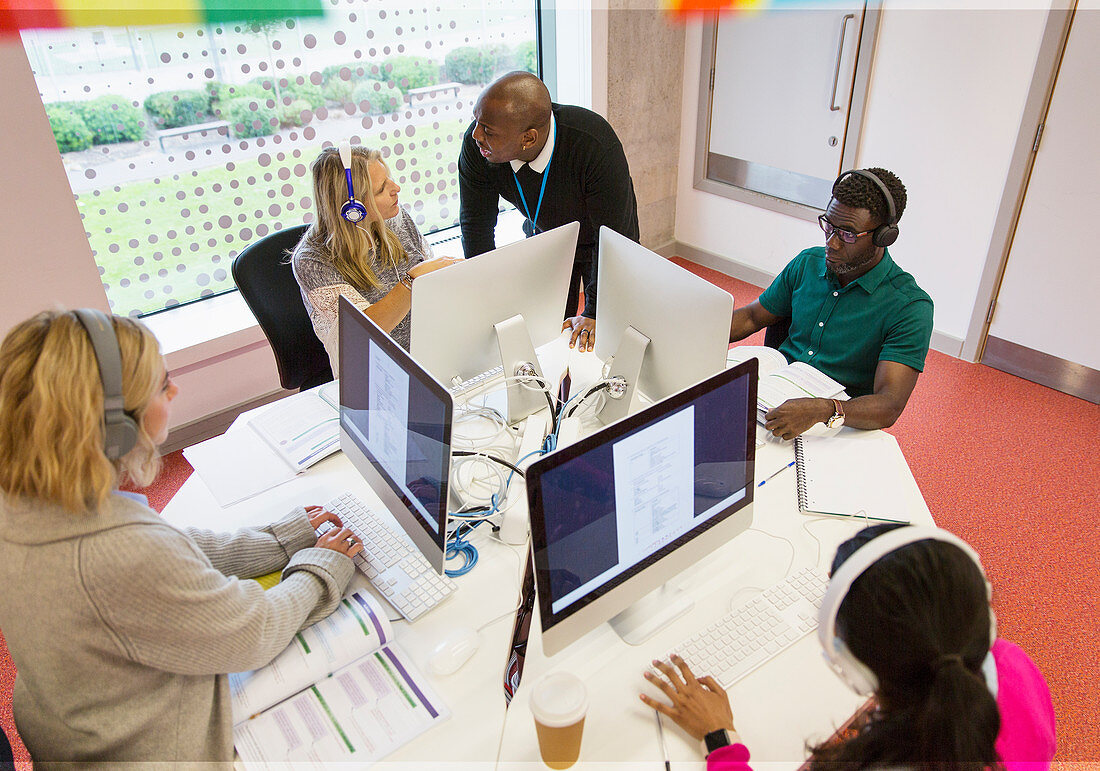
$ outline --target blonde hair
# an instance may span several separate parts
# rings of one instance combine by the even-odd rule
[[[72,312],[59,310],[42,312],[10,329],[0,346],[0,489],[10,496],[37,499],[59,505],[73,513],[98,512],[123,477],[142,487],[154,479],[161,463],[156,446],[142,424],[145,411],[162,384],[163,363],[156,337],[137,320],[116,316],[111,317],[121,353],[123,406],[139,426],[136,446],[117,462],[107,458],[104,447],[104,396],[96,356],[87,331]]]
[[[352,179],[356,197],[367,209],[368,217],[361,223],[349,223],[339,213],[347,198],[346,174],[336,147],[325,148],[311,166],[316,219],[305,236],[306,246],[320,253],[352,286],[380,288],[379,272],[392,266],[395,271],[407,260],[406,252],[397,235],[387,228],[374,199],[375,182],[370,177],[369,167],[376,160],[387,169],[380,151],[359,146],[352,146]]]

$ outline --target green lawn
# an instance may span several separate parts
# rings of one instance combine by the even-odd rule
[[[148,313],[181,302],[234,288],[229,269],[233,256],[263,233],[301,223],[310,206],[311,182],[308,174],[296,177],[293,170],[299,164],[307,166],[321,148],[319,144],[301,149],[300,159],[273,160],[265,167],[257,160],[236,163],[232,171],[223,166],[161,178],[136,181],[100,192],[78,194],[77,202],[113,311],[120,314]],[[402,205],[410,211],[425,233],[457,223],[458,205],[457,173],[447,170],[455,162],[466,120],[458,119],[417,128],[411,138],[400,129],[382,142],[396,152],[388,158],[392,172],[402,188]],[[399,159],[405,161],[404,169],[397,169]]]

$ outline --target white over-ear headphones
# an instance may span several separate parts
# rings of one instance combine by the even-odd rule
[[[877,677],[872,670],[855,656],[836,632],[836,620],[840,607],[852,585],[861,575],[881,558],[910,544],[926,540],[942,541],[957,546],[978,566],[986,585],[987,599],[991,599],[992,589],[977,553],[964,541],[948,531],[933,527],[907,526],[891,530],[874,538],[860,547],[837,568],[830,581],[819,610],[818,636],[826,659],[832,669],[856,692],[866,696],[874,693],[879,685]],[[996,620],[990,605],[990,647],[996,638]],[[993,670],[991,658],[987,657],[982,671]],[[987,671],[987,683],[994,691],[997,685],[990,683]]]

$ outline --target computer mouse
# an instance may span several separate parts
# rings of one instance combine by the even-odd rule
[[[452,674],[462,667],[466,662],[478,649],[480,640],[478,632],[471,627],[459,626],[446,635],[432,650],[429,659],[429,668],[434,674],[443,676]]]

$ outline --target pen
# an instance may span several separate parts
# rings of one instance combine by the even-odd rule
[[[671,767],[669,755],[663,731],[663,726],[660,712],[653,710],[657,721],[660,744],[666,771],[671,771]]]
[[[795,465],[796,461],[791,461],[787,465],[773,473],[765,479],[758,483],[758,488],[763,486],[767,482],[774,478],[781,473],[787,469]]]

